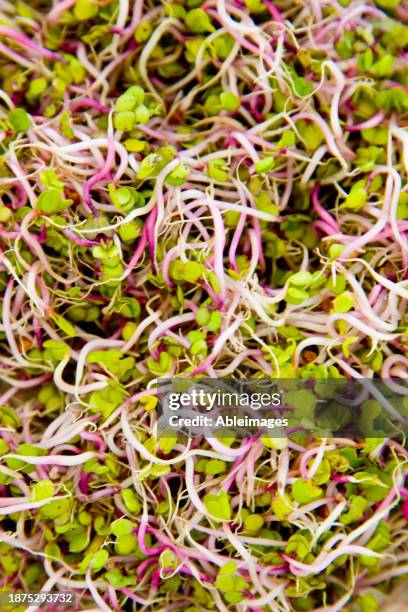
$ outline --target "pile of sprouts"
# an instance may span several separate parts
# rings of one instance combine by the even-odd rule
[[[0,591],[73,591],[77,609],[119,610],[279,612],[318,610],[367,612],[408,609],[408,453],[403,441],[389,438],[318,438],[304,432],[288,438],[160,438],[157,434],[157,379],[162,377],[350,379],[381,379],[391,390],[405,394],[408,371],[407,301],[408,295],[408,70],[408,5],[402,0],[63,0],[0,0]],[[367,413],[376,416],[379,400],[371,399]],[[12,610],[36,610],[36,606],[13,606]]]

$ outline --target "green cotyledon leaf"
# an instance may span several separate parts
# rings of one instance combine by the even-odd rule
[[[232,511],[230,503],[230,496],[224,491],[222,491],[218,494],[214,494],[210,493],[204,496],[204,504],[208,512],[211,516],[216,518],[220,520],[230,520],[232,516]]]

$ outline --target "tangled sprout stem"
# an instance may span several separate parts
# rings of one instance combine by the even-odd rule
[[[0,283],[1,287],[0,450],[0,588],[4,590],[74,590],[79,609],[198,611],[376,610],[392,603],[404,610],[407,604],[408,544],[408,452],[396,439],[297,438],[157,439],[155,380],[160,377],[313,378],[381,378],[390,390],[406,392],[408,267],[407,4],[402,0],[303,0],[180,0],[160,3],[149,0],[81,0],[0,2]],[[375,414],[377,399],[368,408]]]

